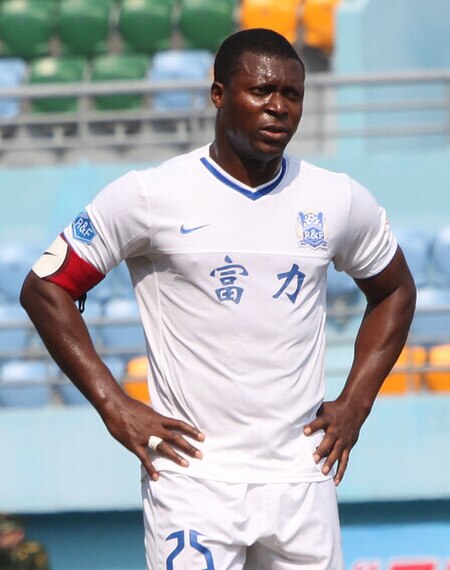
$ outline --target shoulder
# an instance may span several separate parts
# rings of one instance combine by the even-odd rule
[[[319,187],[326,188],[336,188],[336,186],[350,188],[351,178],[347,173],[335,171],[325,168],[309,162],[303,159],[299,159],[288,155],[286,157],[289,170],[292,176],[299,178],[302,182],[306,181]]]
[[[178,177],[183,173],[184,177],[187,173],[187,171],[193,168],[200,168],[201,164],[199,159],[208,154],[208,147],[204,146],[187,153],[175,156],[154,167],[136,171],[132,171],[142,182],[144,184],[160,178],[174,177]]]

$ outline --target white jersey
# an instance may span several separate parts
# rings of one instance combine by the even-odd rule
[[[206,441],[198,445],[205,455],[202,461],[192,459],[187,470],[160,456],[154,460],[157,470],[182,471],[194,477],[241,482],[285,482],[318,481],[328,478],[313,461],[313,453],[324,433],[305,437],[302,428],[313,419],[324,397],[324,338],[327,268],[330,262],[356,278],[368,278],[384,269],[395,254],[396,244],[382,210],[367,190],[346,175],[333,173],[286,156],[275,180],[253,189],[226,174],[208,155],[208,146],[168,161],[157,168],[130,172],[107,186],[65,232],[65,237],[78,254],[104,274],[121,261],[126,259],[140,309],[150,360],[149,386],[153,407],[160,413],[193,424],[206,434]]]

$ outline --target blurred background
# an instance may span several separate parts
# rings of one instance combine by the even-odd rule
[[[285,35],[306,61],[307,83],[304,118],[288,152],[330,169],[347,172],[368,187],[388,211],[390,221],[412,269],[419,292],[418,307],[407,346],[385,384],[351,458],[349,470],[338,491],[347,569],[352,570],[450,570],[450,4],[446,0],[115,0],[0,0],[0,512],[12,516],[0,519],[0,536],[15,531],[27,553],[46,550],[53,570],[132,570],[145,568],[138,461],[114,441],[84,399],[52,363],[17,301],[21,282],[36,258],[105,184],[132,168],[146,168],[212,140],[214,111],[208,97],[214,53],[221,41],[236,29],[267,26]],[[134,397],[150,402],[146,384],[147,365],[136,306],[126,271],[119,266],[89,296],[85,316],[98,349],[125,390]],[[328,397],[335,397],[343,383],[352,358],[353,340],[361,318],[363,302],[351,279],[330,269],[329,276],[326,367]]]

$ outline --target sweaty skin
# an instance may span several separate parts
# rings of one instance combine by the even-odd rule
[[[211,98],[217,110],[215,140],[211,147],[211,157],[227,172],[245,184],[255,187],[272,179],[279,170],[285,148],[297,130],[303,112],[304,80],[303,69],[299,61],[294,59],[284,60],[246,52],[242,58],[240,67],[227,86],[215,80],[211,89]]]
[[[123,445],[138,457],[152,479],[157,480],[159,476],[148,454],[148,439],[151,434],[165,440],[158,447],[158,453],[185,467],[189,464],[178,452],[199,460],[202,453],[188,440],[203,441],[205,435],[195,426],[160,415],[151,408],[127,396],[96,353],[83,320],[68,293],[57,285],[39,278],[31,271],[22,288],[21,301],[55,361],[98,411],[110,433]],[[211,99],[217,110],[215,137],[209,154],[226,172],[244,184],[255,187],[272,180],[279,170],[285,148],[297,129],[303,112],[304,76],[303,67],[297,59],[286,59],[245,52],[241,58],[239,68],[227,85],[214,80],[211,89]],[[315,453],[315,461],[326,457],[322,470],[326,474],[337,463],[335,484],[341,481],[346,469],[350,452],[357,440],[362,425],[371,409],[377,393],[404,345],[412,318],[415,304],[415,286],[402,253],[399,248],[389,265],[377,276],[356,282],[367,298],[367,307],[356,341],[354,362],[341,395],[333,402],[324,402],[319,410],[317,418],[303,429],[306,436],[323,429],[325,434]]]

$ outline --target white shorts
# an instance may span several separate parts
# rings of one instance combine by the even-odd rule
[[[177,473],[161,472],[158,482],[150,482],[147,475],[142,480],[147,566],[148,570],[289,570],[301,568],[313,570],[344,570],[335,488],[332,478],[323,482],[303,483],[251,484],[225,483],[194,478]]]

